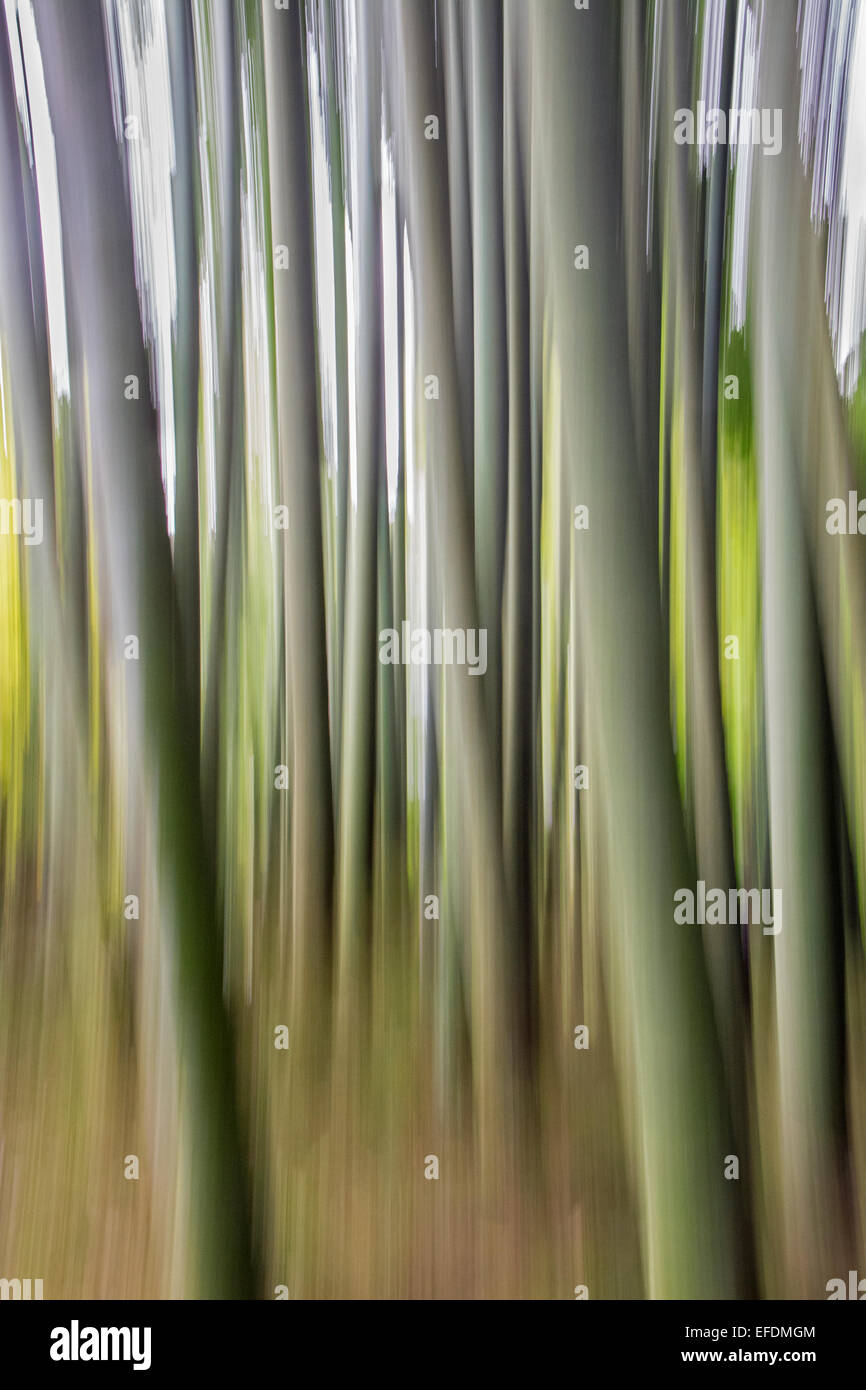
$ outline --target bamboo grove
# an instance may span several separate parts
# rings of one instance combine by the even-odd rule
[[[866,318],[856,159],[866,30],[858,0],[6,0],[0,34],[0,1078],[0,1273],[38,1273],[48,1298],[824,1298],[829,1280],[865,1265],[866,1171],[866,540],[828,527],[826,504],[866,488],[866,428],[859,351]],[[694,887],[780,893],[777,927],[675,920],[675,894]],[[778,148],[700,138],[707,109],[778,113]],[[484,634],[483,664],[432,659],[417,634]],[[43,536],[12,533],[22,498],[40,499]]]

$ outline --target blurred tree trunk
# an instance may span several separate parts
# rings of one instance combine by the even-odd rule
[[[350,1046],[354,1009],[367,991],[369,917],[372,899],[371,865],[375,739],[375,696],[378,650],[376,631],[376,554],[380,456],[384,453],[383,415],[382,258],[379,171],[381,163],[381,30],[377,0],[348,0],[357,42],[356,70],[347,74],[345,122],[350,170],[348,223],[353,261],[354,341],[350,359],[350,401],[355,409],[350,431],[350,479],[347,525],[346,592],[344,643],[344,687],[337,874],[339,1043]]]
[[[437,612],[444,627],[469,631],[478,628],[471,519],[461,453],[460,400],[457,380],[448,239],[447,169],[440,142],[425,140],[425,117],[442,111],[443,99],[436,71],[432,7],[413,0],[399,0],[386,37],[390,76],[407,69],[406,85],[393,83],[400,167],[407,198],[407,217],[416,291],[418,379],[406,388],[416,393],[431,480],[432,534],[436,549]],[[465,819],[466,842],[455,847],[454,867],[469,907],[468,937],[461,945],[467,981],[477,1131],[482,1171],[495,1192],[505,1153],[504,1122],[508,1107],[514,1105],[513,1076],[515,963],[507,944],[513,940],[504,888],[501,821],[488,794],[500,782],[493,761],[480,682],[459,666],[442,667],[440,725],[446,730],[442,756]],[[432,374],[439,380],[439,399],[427,399],[421,385]]]
[[[178,0],[165,6],[170,66],[176,168],[172,186],[177,284],[177,313],[174,361],[174,388],[177,489],[174,561],[185,648],[190,713],[195,725],[200,727],[201,681],[201,632],[200,609],[198,424],[199,404],[199,267],[196,216],[197,137],[192,17],[188,0]]]
[[[850,1267],[850,1220],[842,1155],[845,1110],[844,1075],[838,1064],[844,999],[841,974],[841,911],[833,837],[833,789],[828,767],[830,732],[807,538],[814,525],[808,513],[824,521],[826,499],[800,487],[811,465],[805,441],[829,450],[834,446],[809,423],[813,404],[803,384],[819,379],[829,344],[817,266],[818,244],[810,224],[808,188],[797,149],[797,41],[791,14],[779,6],[766,14],[760,94],[761,108],[782,110],[783,150],[773,158],[755,158],[755,301],[756,423],[760,465],[766,703],[772,883],[782,894],[784,928],[774,940],[778,1089],[778,1156],[783,1178],[779,1202],[785,1264],[783,1296],[815,1297],[815,1271],[831,1276]]]
[[[574,542],[581,609],[582,660],[595,693],[594,779],[603,794],[612,913],[612,985],[628,999],[620,1015],[629,1028],[633,1067],[627,1100],[636,1107],[646,1286],[650,1297],[732,1298],[744,1292],[736,1185],[722,1179],[731,1131],[698,931],[673,922],[674,891],[691,881],[669,739],[661,622],[653,552],[636,495],[634,432],[628,401],[627,315],[619,236],[621,188],[613,154],[619,147],[616,68],[620,9],[612,4],[578,13],[566,4],[540,7],[532,11],[536,145],[541,163],[555,342],[562,363],[565,441],[575,503],[589,506],[590,528]],[[589,247],[590,269],[575,270],[574,245]]]
[[[330,954],[330,925],[334,844],[328,714],[317,387],[313,297],[314,269],[311,229],[308,124],[302,20],[299,10],[278,11],[265,0],[262,6],[268,136],[272,242],[288,249],[288,269],[274,271],[275,332],[279,474],[289,514],[285,561],[288,581],[286,620],[291,686],[292,746],[292,996],[293,1044],[301,1061],[326,1056]]]
[[[503,231],[503,48],[502,0],[472,0],[465,10],[468,26],[468,78],[473,269],[474,393],[474,548],[479,624],[487,631],[488,673],[485,679],[485,704],[495,781],[486,791],[498,815],[501,799],[502,636],[502,592],[506,529],[508,421],[509,405],[506,351],[505,262]]]
[[[105,48],[101,41],[101,9],[96,0],[84,0],[74,8],[57,0],[43,0],[36,13],[57,151],[69,312],[86,377],[86,394],[74,408],[89,412],[95,482],[102,508],[98,537],[101,570],[111,590],[105,605],[106,642],[112,663],[122,664],[124,636],[134,633],[140,641],[140,663],[126,677],[129,739],[139,740],[142,765],[153,765],[158,792],[159,847],[165,897],[172,907],[165,930],[170,934],[182,1101],[183,1185],[188,1196],[193,1289],[200,1297],[248,1297],[253,1287],[245,1167],[237,1113],[232,1035],[222,998],[221,950],[215,919],[212,863],[206,848],[199,789],[198,736],[186,699],[188,687],[167,529],[155,417],[148,393],[148,374],[135,287],[130,219],[114,131]],[[123,383],[130,374],[139,377],[140,399],[126,400]],[[128,765],[135,767],[140,754],[127,750]],[[118,1134],[118,1181],[123,1138]]]

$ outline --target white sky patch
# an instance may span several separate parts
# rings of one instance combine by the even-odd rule
[[[399,473],[400,405],[399,320],[397,225],[395,171],[392,144],[386,138],[384,105],[383,103],[381,147],[381,233],[383,268],[383,315],[385,387],[386,461],[389,522],[393,523],[396,515]]]
[[[8,446],[6,422],[6,414],[5,393],[3,384],[5,376],[2,349],[2,339],[0,339],[0,418],[2,418],[2,436],[4,453],[8,453]]]
[[[748,273],[748,256],[754,147],[751,141],[733,143],[728,147],[733,184],[732,244],[730,259],[730,292],[729,325],[731,332],[740,330],[745,326]],[[731,106],[740,110],[749,110],[757,107],[758,63],[760,43],[758,27],[754,13],[746,0],[740,0],[737,18]]]
[[[854,0],[805,0],[805,9],[801,3],[800,12],[802,85],[799,119],[799,136],[804,159],[812,158],[812,215],[817,221],[833,208],[839,189],[839,172],[844,129],[844,102],[848,60],[848,44],[854,18]]]
[[[199,280],[199,336],[200,368],[205,402],[216,403],[219,393],[215,348],[216,338],[215,326],[216,314],[214,287],[208,264],[203,257]],[[202,411],[202,443],[205,465],[205,485],[208,528],[211,535],[215,533],[216,525],[216,408],[207,408]]]
[[[352,230],[352,220],[359,206],[358,184],[361,159],[367,157],[360,147],[361,120],[358,65],[357,14],[355,0],[346,0],[343,34],[343,133],[346,151],[344,169],[348,174],[345,191],[345,237],[346,259],[349,416],[349,496],[353,510],[357,508],[358,482],[357,362],[360,325],[358,319],[358,296],[356,292],[360,271]]]
[[[202,443],[207,522],[210,536],[215,535],[217,520],[216,460],[217,437],[222,423],[219,370],[220,364],[217,305],[217,286],[221,261],[216,209],[220,206],[220,182],[223,163],[218,154],[225,136],[222,126],[221,105],[216,99],[213,55],[206,40],[207,22],[203,15],[201,3],[193,3],[194,55],[196,74],[198,122],[197,135],[201,200],[201,253],[199,259],[199,340],[202,410]]]
[[[121,138],[128,131],[132,137],[125,140],[129,173],[136,279],[146,342],[151,350],[154,393],[159,422],[161,460],[169,535],[175,532],[176,447],[174,411],[173,342],[177,310],[177,293],[172,194],[175,159],[171,90],[164,0],[114,0],[118,52],[114,55],[113,74],[115,113]]]
[[[6,22],[10,45],[10,53],[19,119],[24,136],[29,162],[32,168],[33,162],[32,139],[30,125],[30,117],[27,104],[27,92],[22,55],[17,28],[17,20],[18,0],[4,0]]]
[[[415,381],[416,359],[414,300],[414,284],[407,226],[404,221],[403,234],[403,287],[404,309],[404,398],[406,497],[407,517],[410,524],[415,520],[414,490],[415,476]]]
[[[349,416],[349,481],[350,503],[353,511],[357,510],[358,483],[357,404],[357,328],[355,282],[355,258],[349,218],[348,206],[345,212],[346,273],[348,340],[348,394]]]
[[[415,291],[407,228],[404,222],[403,237],[404,308],[405,317],[404,356],[406,502],[407,506],[405,556],[406,596],[406,617],[413,629],[427,627],[428,601],[427,509],[424,471],[419,466],[415,429],[417,353],[415,335]],[[407,788],[409,797],[423,802],[426,797],[426,743],[429,713],[428,708],[429,688],[427,667],[410,664],[407,668],[407,713],[406,736],[407,760]]]
[[[799,133],[801,155],[811,174],[811,213],[814,222],[827,224],[827,255],[825,275],[825,301],[840,389],[847,395],[854,394],[860,373],[860,342],[866,323],[866,83],[866,21],[861,0],[800,0],[798,14],[801,78]]]
[[[68,396],[70,390],[62,231],[54,138],[48,105],[42,62],[30,0],[4,0],[18,107],[29,158],[35,167],[39,209],[52,381],[55,397]]]
[[[721,81],[726,4],[726,0],[706,0],[701,50],[700,94],[708,111],[720,106]],[[708,170],[714,154],[714,146],[708,143],[698,146],[698,158],[701,169]]]
[[[646,234],[646,254],[649,262],[651,255],[654,208],[654,165],[656,156],[661,60],[662,0],[655,0],[653,11],[652,48],[647,161],[647,211]]]
[[[329,477],[335,476],[339,467],[337,391],[336,309],[333,207],[325,102],[321,86],[318,37],[313,6],[308,9],[307,47],[313,194],[315,275],[323,448]]]
[[[246,474],[262,508],[261,518],[265,533],[272,536],[269,520],[273,512],[274,443],[272,426],[269,330],[268,274],[266,264],[265,217],[261,149],[256,131],[263,128],[263,117],[257,120],[251,88],[250,53],[246,48],[241,65],[241,87],[244,152],[244,177],[241,192],[241,254],[243,305],[243,345],[246,447],[249,464]]]
[[[846,221],[846,232],[841,273],[841,296],[836,356],[837,370],[844,375],[846,388],[853,393],[860,373],[860,342],[866,323],[866,9],[861,6],[858,11],[850,76],[845,143],[842,170],[842,200]]]

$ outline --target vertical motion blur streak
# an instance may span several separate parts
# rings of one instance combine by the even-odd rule
[[[866,5],[856,0],[10,0],[2,0],[0,56],[0,1280],[41,1278],[46,1298],[824,1298],[866,1260],[866,171]]]

